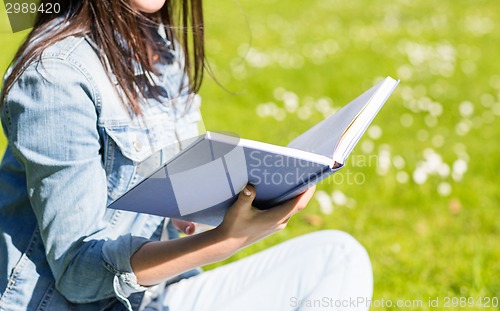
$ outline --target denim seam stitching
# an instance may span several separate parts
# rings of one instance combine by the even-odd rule
[[[29,67],[39,64],[43,64],[43,61],[58,60],[69,65],[83,76],[90,86],[94,100],[92,101],[97,111],[100,112],[101,106],[101,102],[102,98],[95,82],[92,77],[83,65],[82,65],[74,59],[69,56],[71,55],[67,55],[60,53],[55,53],[53,54],[49,54],[36,61],[35,61],[26,67],[26,71]]]
[[[17,278],[19,274],[23,269],[25,265],[28,260],[28,255],[30,255],[34,247],[34,245],[38,240],[38,234],[39,230],[37,226],[33,232],[30,241],[26,250],[22,255],[19,261],[15,266],[13,272],[9,278],[7,286],[3,294],[0,299],[0,307],[8,299],[10,293],[14,287],[16,283]]]
[[[37,309],[37,311],[42,311],[47,310],[47,307],[50,301],[53,296],[55,288],[54,287],[54,281],[52,281],[43,296],[39,305]]]

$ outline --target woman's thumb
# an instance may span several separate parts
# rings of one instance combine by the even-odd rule
[[[237,202],[237,203],[245,205],[251,205],[255,197],[256,193],[254,187],[250,185],[246,185],[244,189],[240,192]]]

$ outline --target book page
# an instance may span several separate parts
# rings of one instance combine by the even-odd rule
[[[325,119],[298,137],[288,144],[288,147],[306,151],[322,155],[327,157],[332,158],[336,147],[342,136],[346,130],[350,126],[352,122],[364,108],[381,84],[381,82],[364,93],[332,115]],[[332,159],[342,164],[345,159]]]
[[[388,90],[387,85],[395,82],[392,78],[388,77],[365,92],[335,113],[311,128],[288,144],[288,147],[315,153],[332,158],[336,162],[343,164],[346,158],[363,133],[366,128],[378,111],[393,89]],[[369,104],[375,104],[376,109],[369,109],[362,116],[362,120],[357,120],[366,126],[351,127],[365,109]],[[342,152],[335,152],[341,142],[348,137],[343,146]],[[382,97],[375,95],[382,91],[386,95]],[[372,101],[375,97],[376,102]],[[351,135],[346,136],[347,132]]]
[[[229,136],[221,133],[215,132],[207,132],[207,136],[210,140],[231,145],[236,145],[252,149],[265,151],[286,156],[295,158],[319,163],[327,165],[331,164],[331,155],[325,156],[315,153],[297,149],[275,145],[258,141],[240,138],[236,138],[233,136]]]
[[[370,100],[370,101],[360,113],[353,121],[339,141],[334,154],[334,158],[346,159],[362,136],[389,96],[397,85],[399,81],[394,80],[391,78],[386,78],[382,83]]]

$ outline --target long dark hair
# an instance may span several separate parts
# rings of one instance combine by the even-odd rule
[[[124,99],[136,114],[141,115],[140,105],[138,100],[139,96],[144,95],[144,88],[153,89],[151,79],[146,75],[134,75],[133,61],[138,62],[146,73],[154,72],[153,67],[151,48],[155,49],[148,27],[163,24],[166,33],[169,40],[178,42],[179,46],[184,52],[184,70],[189,79],[189,92],[195,92],[199,90],[203,76],[205,55],[204,50],[204,38],[202,0],[167,0],[165,4],[160,11],[150,14],[144,14],[133,9],[130,4],[130,0],[41,0],[41,4],[58,3],[62,9],[57,13],[42,13],[38,15],[34,27],[14,58],[15,64],[10,75],[5,82],[0,100],[0,108],[3,103],[6,94],[14,82],[22,73],[26,66],[41,56],[44,50],[50,45],[69,36],[89,36],[98,47],[101,63],[115,75],[119,85],[125,95]],[[52,34],[33,45],[31,41],[48,32]],[[52,21],[58,19],[57,25]]]

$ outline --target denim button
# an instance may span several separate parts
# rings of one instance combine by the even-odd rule
[[[133,144],[133,145],[137,152],[141,151],[142,147],[142,144],[137,140],[135,140]]]

